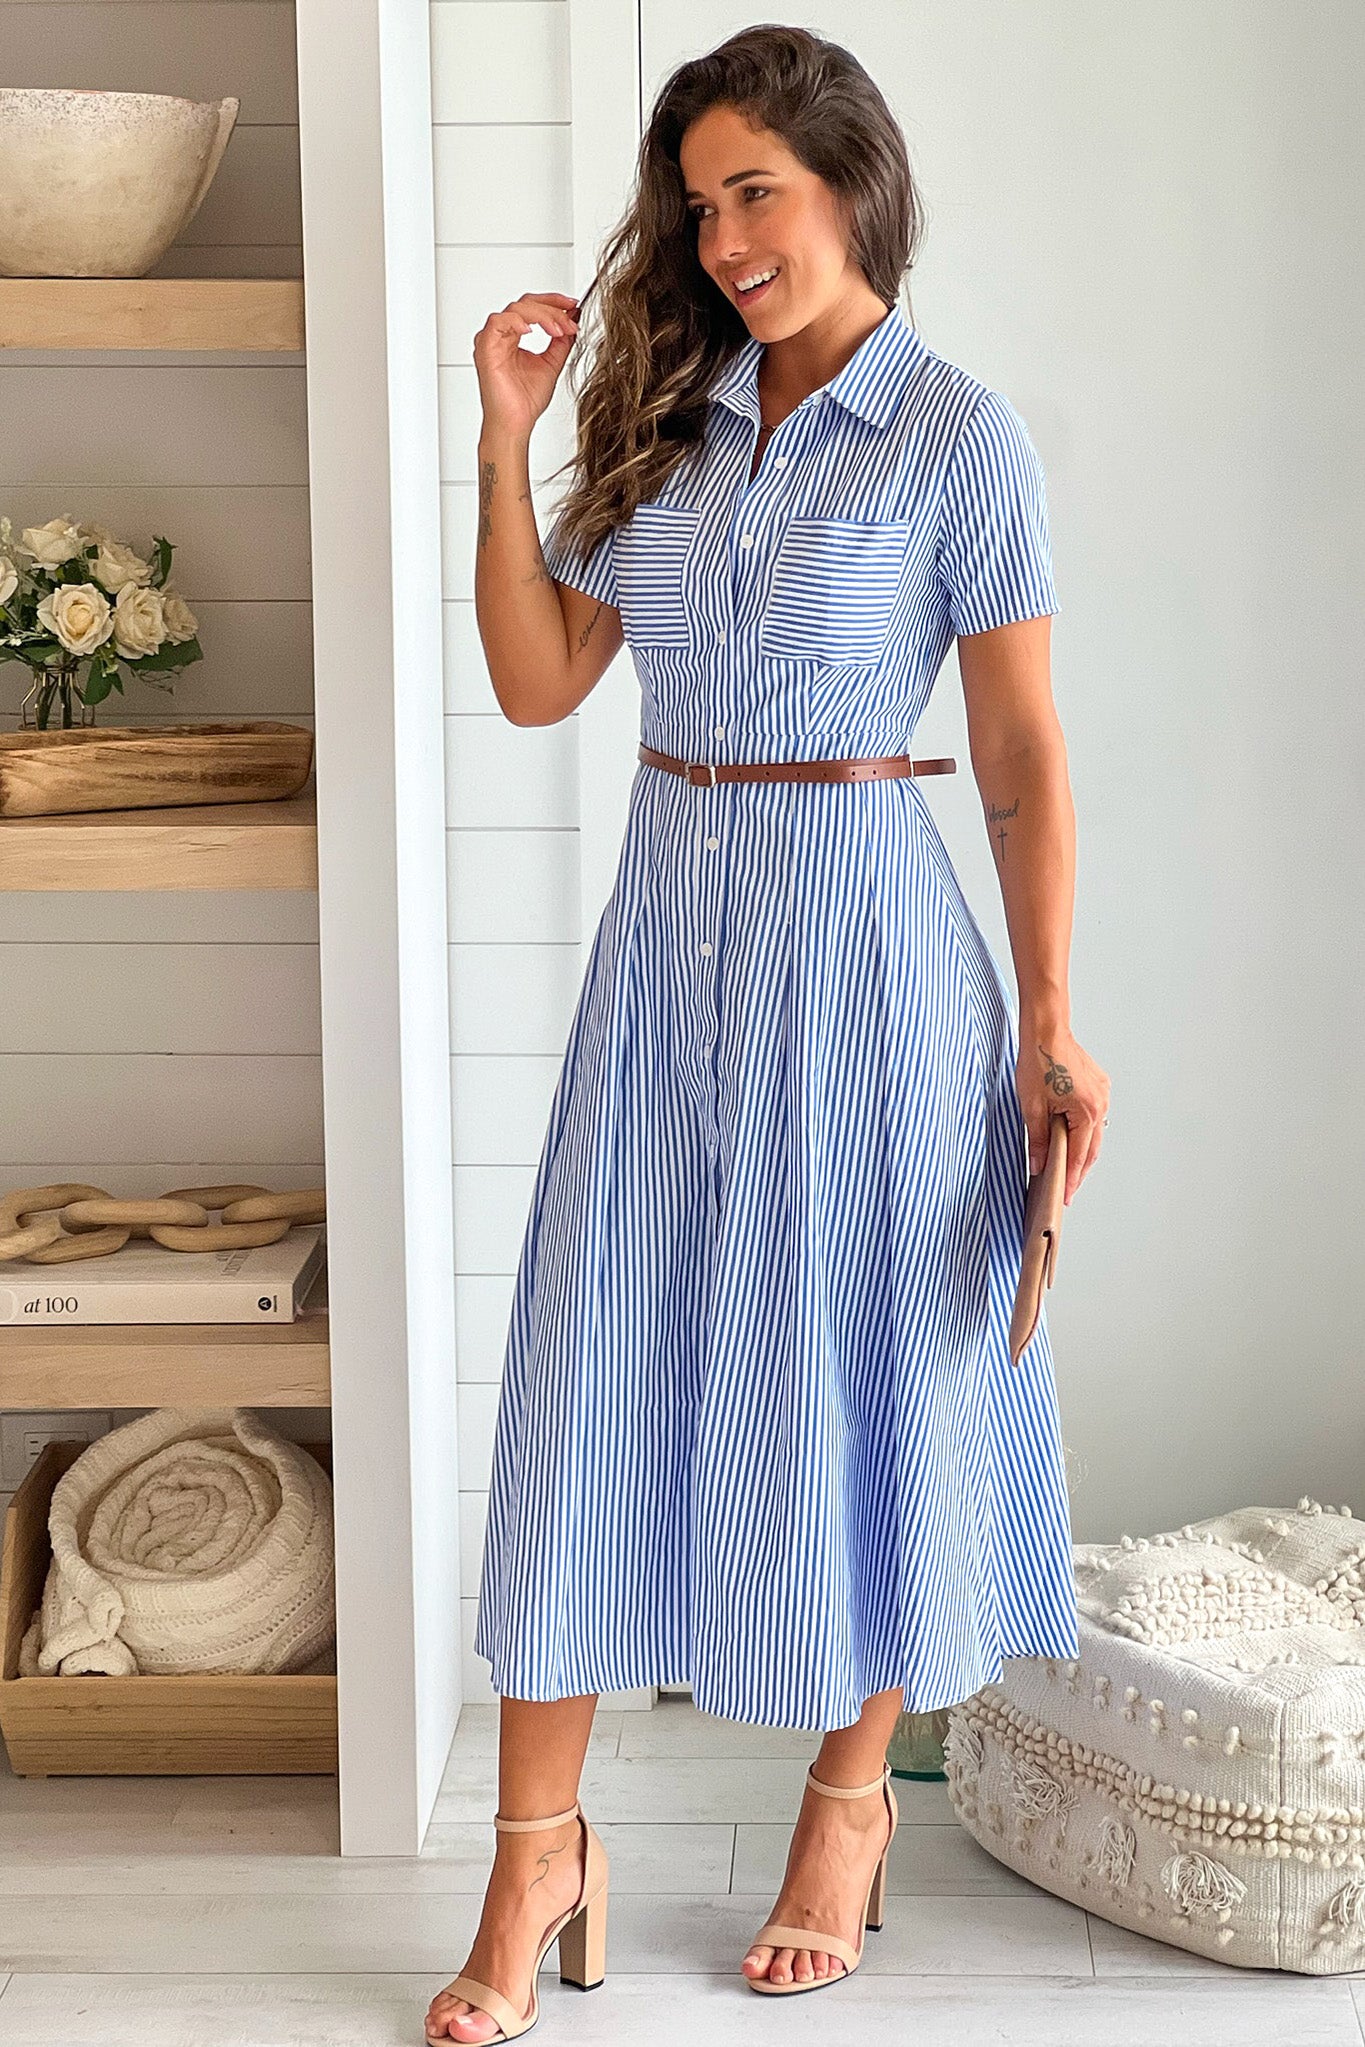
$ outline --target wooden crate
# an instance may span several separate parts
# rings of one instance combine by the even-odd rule
[[[41,1599],[51,1556],[47,1516],[57,1479],[87,1446],[81,1441],[47,1445],[8,1507],[0,1556],[0,1727],[13,1771],[19,1776],[185,1774],[335,1774],[337,1769],[337,1681],[335,1675],[18,1677],[19,1644]],[[304,1445],[330,1473],[330,1445]]]

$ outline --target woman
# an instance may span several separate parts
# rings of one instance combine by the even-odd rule
[[[605,1856],[576,1799],[582,1761],[600,1691],[688,1680],[705,1712],[822,1732],[774,1912],[741,1964],[752,1989],[814,1989],[857,1966],[896,1818],[883,1758],[898,1713],[957,1701],[1001,1676],[1003,1656],[1077,1653],[1069,1519],[1046,1319],[1015,1367],[1007,1345],[1027,1172],[1042,1165],[1050,1112],[1068,1119],[1067,1201],[1097,1160],[1110,1083],[1071,1034],[1067,990],[1075,827],[1048,669],[1053,592],[1042,469],[1022,421],[1004,397],[933,351],[897,305],[922,220],[901,134],[876,87],[848,52],[802,30],[747,29],[667,80],[643,136],[635,195],[598,272],[601,336],[579,399],[575,477],[542,557],[530,495],[527,443],[578,335],[577,300],[530,292],[489,318],[474,342],[483,408],[476,611],[498,702],[515,724],[552,724],[581,703],[626,639],[642,685],[642,743],[615,885],[595,936],[551,1111],[521,1253],[503,1371],[475,1644],[501,1697],[497,1852],[468,1969],[431,2003],[428,2038],[511,2039],[536,2019],[535,1970],[557,1931],[564,1978],[591,1988],[604,1974]],[[1005,903],[1019,986],[1018,1034],[999,971],[961,889],[906,749],[955,634],[973,757]],[[534,325],[552,338],[540,356],[517,346]]]

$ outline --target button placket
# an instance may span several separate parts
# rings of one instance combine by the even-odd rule
[[[736,616],[747,619],[752,570],[759,557],[759,536],[753,514],[754,505],[766,508],[782,500],[787,482],[786,473],[809,439],[814,404],[825,395],[821,391],[805,398],[777,425],[761,458],[756,476],[747,475],[753,454],[752,442],[745,448],[739,486],[733,505],[729,533],[733,600]],[[716,645],[723,644],[727,636],[723,628],[716,635]],[[784,438],[779,450],[777,436]]]
[[[791,441],[801,428],[803,417],[808,421],[813,407],[824,398],[826,392],[822,389],[805,397],[773,430],[767,446],[760,457],[756,474],[749,474],[761,424],[757,417],[757,402],[755,398],[755,414],[749,415],[757,421],[754,439],[744,450],[739,503],[743,503],[751,491],[761,490],[791,463]],[[777,452],[779,435],[783,436],[782,452]]]
[[[694,1044],[701,1090],[701,1118],[708,1161],[714,1164],[719,1148],[718,1101],[715,1055],[719,1032],[717,979],[719,963],[717,950],[725,889],[723,864],[708,856],[718,851],[721,834],[719,812],[726,799],[726,784],[717,784],[696,789],[695,800],[707,806],[705,814],[697,813],[696,830],[697,861],[694,876],[695,917],[692,979]],[[726,727],[719,725],[713,728],[713,738],[722,742]],[[719,1201],[718,1191],[712,1186],[713,1207]]]
[[[697,898],[699,911],[696,951],[702,964],[699,974],[702,1023],[709,1028],[714,1022],[714,974],[707,964],[712,960],[715,950],[715,936],[718,914],[719,879],[715,863],[706,862],[700,865],[697,881]]]

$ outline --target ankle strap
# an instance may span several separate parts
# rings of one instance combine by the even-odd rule
[[[807,1773],[807,1782],[818,1791],[828,1796],[848,1799],[866,1795],[882,1789],[889,1771],[889,1764],[885,1764],[878,1778],[864,1785],[856,1787],[847,1787],[828,1784],[816,1777],[812,1766]]]
[[[576,1801],[574,1805],[564,1811],[545,1818],[521,1819],[508,1819],[495,1814],[493,1818],[493,1825],[496,1830],[504,1832],[523,1832],[547,1829],[564,1823],[577,1817],[580,1811],[580,1804]]]

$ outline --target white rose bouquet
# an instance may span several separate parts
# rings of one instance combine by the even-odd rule
[[[168,581],[173,547],[163,536],[155,536],[155,556],[148,561],[99,525],[75,522],[64,516],[24,530],[16,544],[9,517],[0,518],[0,661],[18,660],[32,669],[33,683],[23,703],[33,700],[36,727],[72,726],[74,702],[93,708],[114,689],[123,690],[120,666],[169,691],[182,668],[201,658],[195,614]]]

